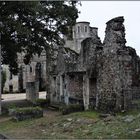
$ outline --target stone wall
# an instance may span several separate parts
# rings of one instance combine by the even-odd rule
[[[3,71],[7,72],[6,73],[6,80],[3,91],[6,92],[18,92],[19,91],[18,87],[19,89],[19,83],[18,82],[19,78],[18,80],[18,75],[14,75],[9,72],[9,67],[7,65],[3,65]],[[12,86],[12,90],[10,90],[10,86]]]
[[[78,44],[80,44],[80,49],[78,53],[74,50],[70,50],[70,46],[66,48],[60,48],[57,59],[56,71],[55,76],[59,78],[57,86],[56,94],[57,95],[53,98],[60,101],[60,95],[63,95],[64,99],[63,101],[67,104],[77,102],[71,102],[71,98],[76,99],[78,104],[79,98],[83,98],[83,101],[79,103],[82,103],[83,103],[86,110],[90,107],[105,111],[107,112],[124,110],[128,109],[132,107],[132,101],[137,97],[139,100],[140,96],[140,89],[139,91],[140,83],[140,59],[137,55],[135,49],[132,48],[125,45],[126,41],[125,37],[124,17],[118,17],[111,20],[106,23],[107,25],[105,33],[105,38],[102,44],[98,35],[97,28],[90,27],[88,22],[85,23],[81,22],[75,25],[75,29],[74,38],[79,40]],[[86,32],[79,34],[87,29],[84,28],[88,25],[88,29]],[[75,48],[77,44],[75,43],[73,48]]]
[[[80,98],[82,99],[83,85],[83,75],[81,74],[76,73],[74,74],[69,74],[69,83],[68,87],[69,93],[71,97]]]
[[[117,110],[127,109],[131,101],[130,98],[125,98],[132,94],[128,91],[131,91],[133,81],[132,81],[135,71],[135,64],[133,63],[137,62],[136,58],[136,54],[132,53],[132,48],[129,48],[125,46],[125,41],[126,43],[125,36],[125,31],[123,23],[124,21],[123,17],[117,17],[117,18],[110,20],[107,24],[105,39],[103,45],[103,51],[101,56],[99,59],[101,60],[97,62],[100,63],[98,74],[97,82],[98,94],[98,101],[97,107],[102,110],[110,111],[114,110],[119,111]],[[127,91],[127,93],[124,94],[124,91]],[[123,100],[126,99],[125,101]]]
[[[6,70],[6,81],[4,89],[5,92],[9,92],[9,85],[11,84],[13,88],[13,92],[25,92],[26,86],[26,82],[31,82],[35,81],[36,76],[38,75],[36,71],[37,71],[38,67],[37,65],[39,62],[40,66],[40,72],[39,70],[40,75],[40,79],[38,80],[42,81],[40,83],[40,89],[44,89],[45,91],[46,83],[46,56],[44,52],[43,51],[40,57],[38,55],[34,55],[32,59],[31,58],[31,63],[29,65],[25,65],[24,62],[24,55],[25,55],[24,53],[18,54],[18,61],[19,71],[17,75],[12,75],[11,77],[8,65],[4,65],[3,68],[5,72]]]

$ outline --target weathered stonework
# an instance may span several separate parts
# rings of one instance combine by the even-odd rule
[[[134,95],[138,97],[140,90],[140,83],[139,79],[140,69],[140,61],[134,49],[130,47],[125,46],[126,41],[125,36],[125,29],[123,23],[125,18],[121,17],[117,17],[107,22],[106,33],[103,45],[100,40],[97,34],[97,28],[90,27],[86,25],[88,27],[88,34],[82,32],[85,32],[84,27],[85,22],[79,24],[79,23],[74,26],[75,31],[73,35],[73,40],[73,45],[78,46],[74,42],[77,38],[77,42],[79,42],[79,51],[73,46],[67,43],[67,47],[62,48],[58,53],[56,71],[55,77],[59,81],[57,85],[58,91],[57,89],[55,93],[58,97],[57,102],[63,102],[67,104],[74,103],[83,103],[86,111],[89,107],[107,111],[115,111],[124,110],[128,109],[132,107],[132,100],[134,99]],[[54,93],[52,92],[52,96]],[[73,48],[69,49],[66,48]]]
[[[95,109],[102,110],[107,112],[114,111],[126,110],[134,107],[133,101],[140,99],[140,59],[137,55],[135,49],[132,48],[125,45],[126,41],[125,36],[125,28],[123,24],[125,18],[121,17],[118,17],[111,20],[106,23],[107,25],[105,33],[103,44],[98,36],[98,28],[94,27],[90,27],[89,22],[78,22],[73,28],[73,34],[72,38],[65,37],[65,45],[58,48],[58,46],[54,46],[53,53],[51,57],[50,77],[51,93],[50,95],[51,99],[51,103],[65,103],[66,105],[71,104],[83,104],[86,111],[90,108]],[[24,89],[29,86],[32,82],[36,83],[39,81],[41,87],[45,84],[46,70],[46,58],[44,54],[42,54],[41,57],[34,56],[33,60],[31,61],[30,65],[23,65],[23,60],[19,58],[20,67],[20,71],[18,76],[19,80],[18,84],[20,90]],[[33,91],[32,88],[34,86],[30,86],[27,91]],[[27,96],[27,98],[32,98],[32,94],[31,96]]]
[[[138,85],[138,79],[134,75],[136,75],[135,68],[136,67],[137,67],[138,58],[135,52],[135,50],[130,47],[126,47],[125,44],[126,43],[124,29],[123,21],[124,21],[123,17],[118,17],[107,22],[106,34],[105,39],[103,45],[103,51],[99,63],[101,63],[100,71],[98,73],[97,83],[98,89],[98,93],[99,99],[97,108],[105,110],[114,110],[119,111],[117,110],[127,109],[129,106],[131,101],[131,97],[128,96],[132,96],[130,92],[133,88],[133,76],[135,77],[135,87],[137,82]]]
[[[24,64],[24,54],[18,54],[18,58],[19,72],[17,75],[12,75],[9,70],[9,67],[6,65],[3,66],[3,71],[6,71],[6,81],[4,89],[4,92],[25,92],[26,88],[26,83],[29,82],[39,81],[39,88],[40,90],[44,89],[45,91],[46,83],[46,56],[43,51],[41,55],[41,56],[34,55],[31,61],[28,65]],[[12,90],[10,90],[10,86],[12,86]]]

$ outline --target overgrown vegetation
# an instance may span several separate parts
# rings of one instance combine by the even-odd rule
[[[10,109],[10,115],[12,115],[12,118],[17,121],[20,121],[28,119],[35,118],[43,117],[43,110],[39,107],[25,107],[23,108],[14,108]]]
[[[48,99],[38,99],[35,101],[35,105],[42,107],[48,107],[50,104],[50,100]]]
[[[20,138],[27,139],[27,138],[32,139],[133,139],[139,139],[140,137],[140,113],[139,111],[129,112],[122,114],[118,114],[115,116],[110,116],[106,118],[101,118],[99,117],[100,113],[93,111],[80,112],[72,113],[68,115],[61,115],[60,112],[52,111],[47,110],[45,115],[42,118],[26,120],[19,122],[14,122],[11,120],[6,120],[2,122],[0,122],[0,133],[5,135],[12,139]]]
[[[5,64],[9,64],[10,71],[14,74],[18,73],[18,69],[17,58],[18,60],[17,52],[24,52],[25,56],[24,57],[24,61],[26,64],[29,63],[30,59],[34,53],[40,55],[43,49],[45,50],[49,48],[47,47],[53,47],[49,44],[56,44],[60,45],[63,41],[62,34],[69,34],[70,28],[70,27],[74,25],[78,16],[78,10],[76,7],[78,1],[69,1],[15,1],[1,1],[0,4],[0,10],[1,16],[0,20],[1,26],[0,25],[1,35],[2,58],[2,63]]]
[[[3,103],[2,108],[2,114],[6,114],[5,115],[9,113],[9,109],[13,109],[18,107],[22,108],[23,107],[33,107],[34,105],[32,102],[25,100],[21,101],[15,101],[14,103],[14,101],[10,103]]]

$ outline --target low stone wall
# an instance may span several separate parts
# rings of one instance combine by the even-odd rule
[[[39,107],[26,107],[24,108],[20,108],[10,109],[9,112],[10,116],[11,115],[13,120],[20,121],[33,118],[38,118],[43,117],[43,110]]]

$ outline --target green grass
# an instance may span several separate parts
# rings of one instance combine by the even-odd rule
[[[121,112],[116,114],[122,116],[130,115],[134,115],[135,116],[139,114],[140,112],[138,110],[134,109],[132,110],[130,110],[126,112]]]
[[[99,113],[95,111],[83,111],[85,112],[80,112],[72,113],[68,116],[77,117],[84,117],[92,119],[97,119],[99,117]]]
[[[42,118],[36,119],[27,120],[20,122],[14,122],[11,120],[7,120],[3,122],[0,122],[0,134],[4,134],[10,138],[14,138],[35,139],[43,138],[48,139],[48,138],[53,139],[67,139],[67,138],[71,139],[75,138],[84,139],[111,139],[109,138],[118,139],[129,139],[131,138],[140,139],[140,132],[134,131],[139,128],[140,128],[140,116],[140,112],[135,110],[136,111],[130,111],[126,113],[122,114],[119,114],[113,117],[112,118],[111,120],[107,121],[104,119],[99,118],[99,113],[94,111],[89,111],[72,113],[68,115],[61,115],[61,113],[57,112],[48,112],[48,114]],[[130,115],[133,115],[135,119],[131,122],[125,122],[123,118]]]

